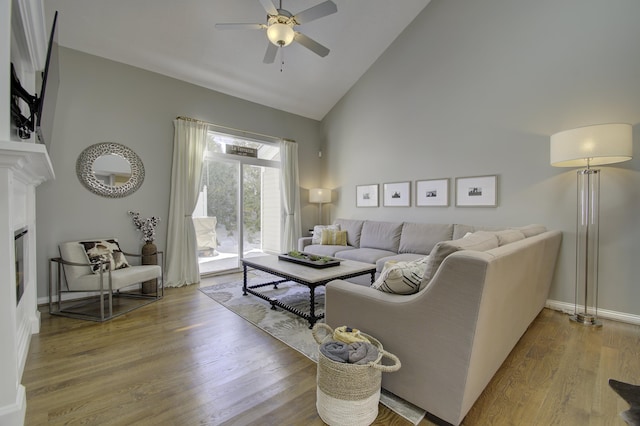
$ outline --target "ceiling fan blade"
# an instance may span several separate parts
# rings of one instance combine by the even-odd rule
[[[322,45],[305,35],[299,32],[296,32],[294,38],[295,41],[299,43],[303,46],[320,56],[323,57],[327,56],[330,51],[328,48]]]
[[[254,30],[265,29],[268,27],[264,24],[252,23],[217,23],[214,28],[221,30]]]
[[[273,16],[274,15],[278,15],[278,13],[277,8],[276,8],[271,0],[259,0],[262,5],[268,14]]]
[[[263,63],[268,64],[270,64],[274,62],[278,50],[278,46],[275,45],[269,42],[265,54],[263,61]]]
[[[297,14],[293,17],[298,24],[306,23],[323,17],[337,12],[337,7],[335,3],[330,0],[324,2],[303,11]],[[270,1],[268,0],[262,0],[265,1]]]

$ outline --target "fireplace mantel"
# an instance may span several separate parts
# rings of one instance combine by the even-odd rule
[[[26,142],[12,142],[0,141],[0,168],[10,168],[17,178],[27,184],[36,186],[45,181],[54,179],[54,172],[45,145]]]

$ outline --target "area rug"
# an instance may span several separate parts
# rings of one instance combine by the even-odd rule
[[[318,345],[312,335],[308,321],[281,309],[272,310],[269,302],[251,295],[242,296],[242,280],[207,286],[206,278],[201,285],[200,291],[209,297],[258,327],[314,361],[318,361]],[[309,308],[309,291],[307,287],[290,282],[278,284],[277,290],[270,286],[263,287],[258,290],[283,302],[307,312]],[[425,411],[382,389],[380,402],[415,425],[419,423],[425,415]],[[260,271],[254,271],[248,285],[252,285],[274,281],[275,277]],[[316,314],[324,313],[324,287],[316,288]]]

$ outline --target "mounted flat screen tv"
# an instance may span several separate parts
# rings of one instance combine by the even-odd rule
[[[39,142],[50,148],[53,124],[59,84],[59,66],[57,32],[57,22],[58,12],[56,11],[52,25],[49,39],[44,71],[43,70],[39,94],[32,95],[25,90],[18,78],[13,63],[11,65],[11,114],[13,122],[17,129],[18,135],[21,139],[29,139],[31,134],[35,131]],[[23,114],[21,107],[21,102],[27,105],[28,109],[27,115]]]
[[[48,45],[45,67],[42,78],[42,83],[37,105],[35,127],[38,139],[42,143],[46,145],[48,149],[50,148],[52,131],[58,92],[59,82],[59,64],[58,47],[57,22],[58,12],[56,11],[54,17]]]

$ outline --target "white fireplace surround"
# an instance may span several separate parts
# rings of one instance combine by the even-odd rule
[[[35,137],[22,142],[16,135],[10,120],[10,63],[14,63],[23,87],[30,93],[35,93],[36,72],[42,70],[47,46],[47,41],[42,0],[0,0],[0,340],[0,425],[20,425],[24,423],[26,408],[26,392],[21,383],[32,334],[39,332],[40,318],[37,306],[37,262],[41,261],[36,258],[36,204],[35,189],[41,183],[54,178],[54,172],[45,145],[35,144]],[[16,295],[14,232],[25,227],[29,228],[25,238],[25,261],[24,292],[18,305]]]
[[[3,379],[0,383],[0,424],[22,424],[26,407],[25,389],[20,383],[28,352],[31,335],[39,332],[40,318],[37,306],[37,289],[35,191],[36,186],[45,181],[54,177],[53,170],[44,145],[25,142],[0,141],[0,229],[2,233],[0,239],[0,334],[3,340],[0,350],[0,375]],[[25,242],[25,261],[24,292],[19,304],[17,304],[15,266],[14,232],[24,227],[28,229]]]

